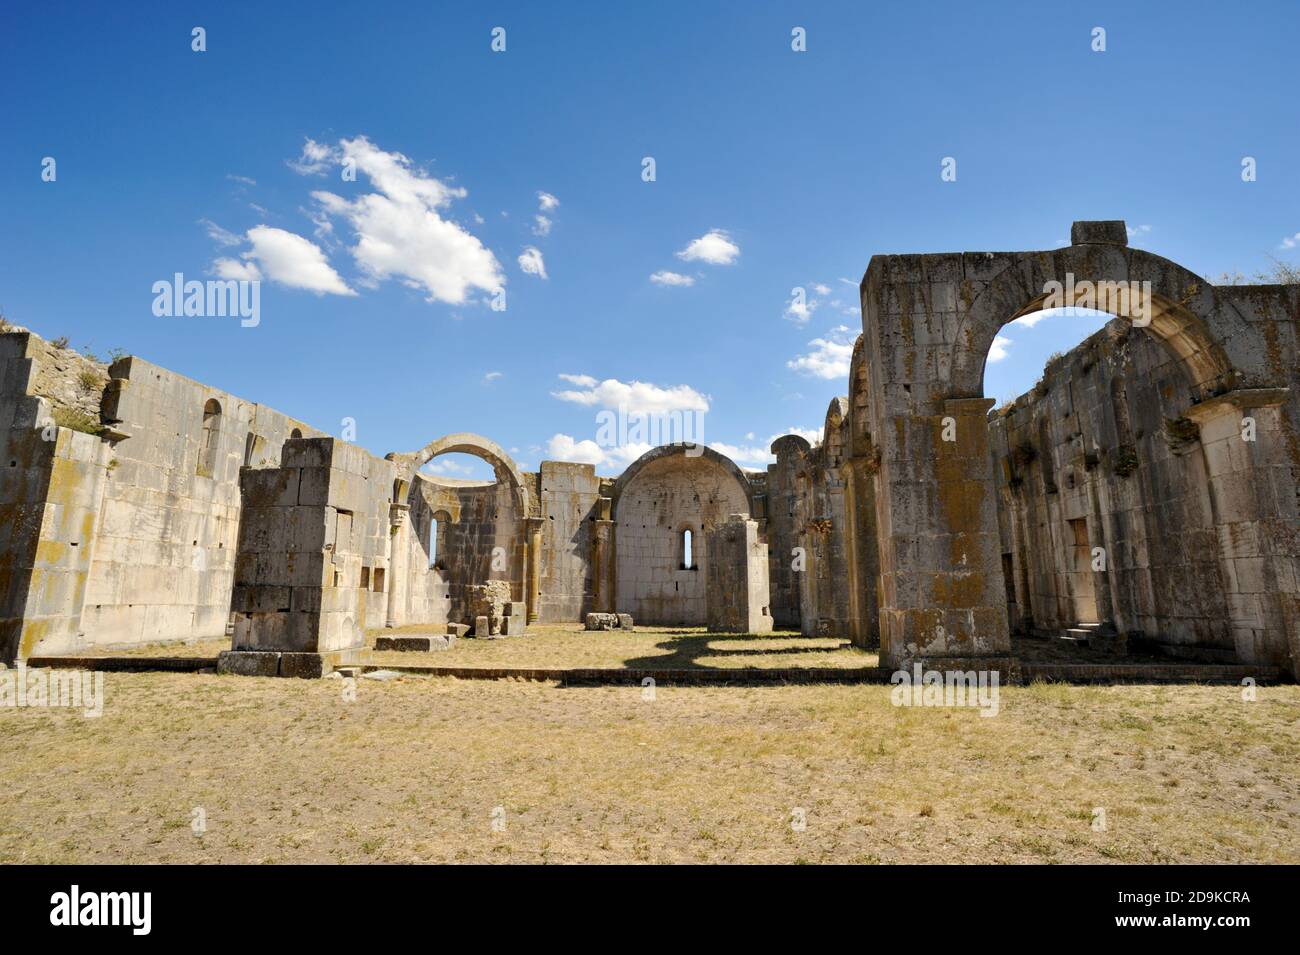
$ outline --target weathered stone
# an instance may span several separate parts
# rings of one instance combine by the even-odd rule
[[[446,626],[446,634],[453,637],[466,637],[470,632],[471,628],[467,625],[459,623],[448,623]]]
[[[218,674],[229,674],[233,675],[275,677],[279,675],[280,670],[281,654],[277,652],[253,651],[223,651],[218,655],[217,670]]]
[[[589,631],[605,631],[617,629],[619,625],[618,615],[610,613],[587,613],[585,620],[585,629]]]
[[[472,635],[474,637],[484,639],[493,636],[490,625],[490,618],[485,615],[480,615],[475,618],[475,623]]]
[[[376,652],[388,651],[407,652],[431,652],[449,649],[448,635],[394,635],[392,636],[380,636],[376,638],[375,647]]]
[[[634,624],[632,614],[620,613],[616,615],[618,619],[618,628],[622,630],[630,631],[634,630]]]

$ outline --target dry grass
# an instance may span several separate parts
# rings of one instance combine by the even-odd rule
[[[757,667],[877,667],[878,654],[857,649],[841,638],[802,637],[793,632],[757,637],[707,633],[703,628],[591,632],[572,626],[531,626],[523,637],[490,640],[462,639],[450,650],[427,654],[400,652],[369,653],[371,662],[494,667],[611,667],[679,669]],[[430,628],[413,627],[371,632],[371,646],[376,635],[410,632],[430,632]]]
[[[986,719],[973,710],[894,708],[885,686],[659,687],[652,702],[636,687],[561,688],[538,683],[465,681],[410,676],[391,682],[357,680],[355,701],[345,700],[345,680],[304,681],[153,673],[107,675],[107,704],[99,720],[65,710],[0,710],[0,786],[0,862],[408,862],[412,861],[607,862],[1300,862],[1300,687],[1261,688],[1257,702],[1244,703],[1235,687],[1013,687],[1002,690],[1000,715]],[[208,832],[199,838],[189,828],[195,807],[206,809]],[[1092,831],[1093,807],[1106,808],[1108,831]],[[806,810],[807,830],[790,827],[794,808]],[[495,808],[503,811],[504,832],[491,829]]]

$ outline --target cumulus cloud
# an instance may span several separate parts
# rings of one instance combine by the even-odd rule
[[[620,471],[652,448],[649,444],[633,443],[610,448],[603,448],[595,441],[589,439],[579,440],[567,434],[557,433],[549,440],[546,451],[546,458],[550,460],[591,464],[601,468]]]
[[[787,362],[787,367],[799,373],[828,380],[836,378],[844,378],[848,376],[854,343],[854,337],[849,326],[840,325],[833,329],[824,337],[814,339],[810,341],[811,351],[800,355]]]
[[[682,250],[676,253],[677,257],[685,261],[699,261],[716,265],[728,265],[735,261],[741,251],[725,230],[713,229],[703,236],[693,240]]]
[[[440,301],[456,305],[465,303],[472,289],[492,293],[506,282],[498,259],[479,239],[454,220],[443,216],[453,200],[465,198],[466,190],[448,184],[417,169],[405,155],[380,149],[364,136],[341,140],[336,148],[308,141],[301,159],[290,166],[305,174],[314,174],[320,165],[351,163],[378,191],[349,200],[324,190],[312,194],[326,214],[344,218],[354,229],[357,242],[349,249],[357,265],[372,284],[394,277],[409,287],[424,290],[428,302]]]
[[[548,278],[542,253],[537,247],[527,246],[518,257],[517,261],[520,268],[524,273],[538,276],[543,279]]]
[[[686,384],[666,387],[638,381],[624,382],[612,378],[599,382],[587,375],[559,375],[563,379],[578,386],[578,390],[565,390],[551,393],[558,399],[581,405],[621,411],[630,415],[661,415],[676,412],[708,412],[709,399]]]
[[[213,270],[218,277],[225,280],[246,281],[255,281],[261,279],[261,274],[255,263],[228,258],[217,258],[213,264]]]
[[[659,285],[673,287],[687,287],[691,286],[695,283],[695,279],[691,276],[665,270],[661,270],[652,274],[650,277],[651,282]]]
[[[306,238],[282,229],[260,225],[245,233],[252,249],[242,254],[243,259],[255,262],[263,275],[270,280],[289,287],[304,289],[319,294],[356,295],[330,265],[320,247]]]
[[[539,202],[539,208],[544,212],[550,211],[556,208],[560,205],[560,201],[555,196],[544,191],[539,191],[537,195]]]
[[[1298,232],[1293,235],[1282,239],[1281,248],[1289,250],[1300,247],[1300,232]]]
[[[987,362],[991,363],[1000,361],[1008,357],[1010,348],[1014,341],[1006,336],[996,335],[988,353]]]
[[[486,373],[483,378],[483,383],[488,384],[502,377],[503,377],[503,372],[494,370]]]
[[[535,223],[532,231],[536,236],[543,237],[549,235],[552,225],[552,221],[547,217],[539,214],[534,217]]]
[[[723,442],[711,442],[710,447],[729,458],[742,467],[763,468],[775,462],[776,458],[770,451],[771,444],[779,438],[793,433],[806,439],[812,445],[818,445],[822,439],[822,428],[810,429],[793,427],[771,435],[763,445],[734,445]],[[752,433],[745,435],[747,440],[753,440],[754,436]]]

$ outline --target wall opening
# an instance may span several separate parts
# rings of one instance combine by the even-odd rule
[[[204,406],[199,458],[196,468],[196,475],[211,478],[215,472],[219,447],[220,427],[222,409],[220,403],[214,399],[209,399]]]

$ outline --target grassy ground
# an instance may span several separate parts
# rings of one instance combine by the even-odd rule
[[[368,659],[377,663],[415,663],[437,665],[498,667],[612,667],[673,669],[759,667],[877,667],[878,654],[857,649],[841,638],[809,638],[790,632],[761,637],[708,634],[702,627],[659,630],[588,632],[576,626],[532,626],[523,637],[492,640],[462,639],[450,650],[426,654],[402,652],[370,653]],[[377,635],[411,632],[430,632],[428,627],[373,631],[368,640],[372,646]]]
[[[661,687],[649,701],[638,687],[579,687],[427,678],[298,681],[191,674],[107,674],[104,716],[86,720],[79,711],[0,708],[0,862],[405,862],[409,861],[610,862],[1300,862],[1300,687],[1262,687],[1256,702],[1244,702],[1234,687],[1005,687],[996,718],[966,710],[893,707],[886,686]],[[207,814],[204,835],[190,829],[196,808]],[[1096,806],[1106,810],[1105,832],[1092,828]],[[791,826],[801,808],[807,828]]]

